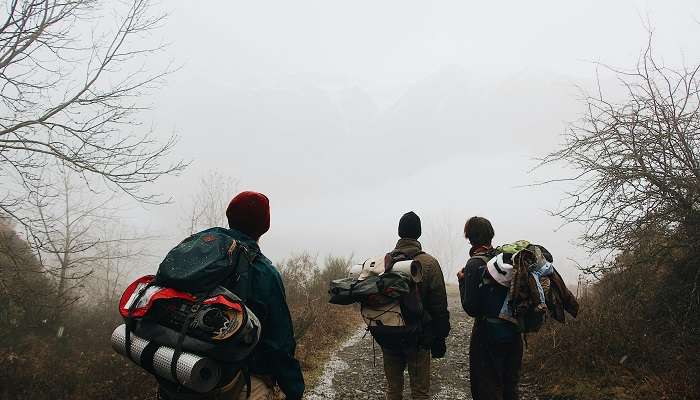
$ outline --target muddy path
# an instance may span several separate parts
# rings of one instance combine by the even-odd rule
[[[321,378],[316,386],[308,389],[305,400],[353,400],[358,399],[379,400],[384,399],[385,381],[383,371],[381,349],[375,345],[374,350],[371,336],[365,333],[364,326],[336,350],[325,367]],[[432,399],[438,400],[471,399],[469,384],[469,367],[468,344],[473,320],[467,316],[460,307],[457,289],[452,287],[448,290],[452,329],[447,341],[447,355],[442,359],[433,359],[431,366],[432,377],[431,384]],[[538,400],[534,393],[534,388],[529,385],[526,376],[521,385],[521,400]],[[404,399],[411,399],[407,373],[406,375]]]

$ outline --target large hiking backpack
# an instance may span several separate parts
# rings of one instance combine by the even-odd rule
[[[538,290],[535,281],[536,277],[531,274],[541,263],[553,260],[550,253],[543,247],[523,240],[514,242],[500,246],[487,254],[475,256],[486,263],[484,270],[480,289],[483,296],[495,293],[492,289],[493,285],[503,285],[503,276],[507,276],[507,312],[501,312],[498,318],[511,322],[516,325],[519,332],[524,333],[538,332],[546,319],[546,308],[540,307]],[[549,278],[540,276],[539,280],[541,285],[549,286]],[[491,276],[499,273],[504,274],[501,276]],[[500,268],[508,266],[508,269]]]
[[[531,244],[526,241],[519,241],[512,244],[501,247],[508,252],[504,258],[513,264],[513,275],[509,293],[510,306],[513,311],[513,316],[520,331],[524,333],[531,333],[538,332],[546,320],[548,308],[539,306],[537,284],[534,279],[539,279],[539,285],[549,286],[549,277],[536,278],[530,273],[548,257],[550,262],[552,261],[551,254],[542,246]]]
[[[199,390],[182,381],[180,356],[190,353],[215,360],[222,368],[222,378],[215,388],[220,388],[229,382],[241,371],[249,384],[247,358],[259,340],[261,328],[258,318],[245,304],[251,289],[247,271],[259,254],[232,237],[228,230],[221,228],[213,228],[192,235],[173,248],[161,263],[155,276],[142,277],[127,288],[120,301],[119,309],[126,322],[124,344],[126,356],[156,376],[160,384],[160,389],[170,399],[185,398],[197,398]],[[133,358],[132,335],[136,338],[170,350],[169,372],[153,367],[153,351],[142,351],[137,360]]]
[[[408,287],[408,292],[401,293],[398,297],[388,296],[380,293],[361,302],[361,315],[367,325],[367,329],[379,345],[386,348],[405,348],[417,345],[419,338],[423,331],[427,316],[424,310],[420,294],[420,283],[415,282],[411,275],[404,272],[392,271],[393,266],[400,262],[412,260],[418,262],[413,259],[422,252],[411,257],[398,251],[394,251],[387,254],[384,259],[386,272],[378,277],[385,279],[395,279],[399,277]]]

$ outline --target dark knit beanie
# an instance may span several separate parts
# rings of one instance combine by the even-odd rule
[[[412,211],[403,215],[399,221],[398,232],[400,238],[418,239],[421,234],[421,222],[419,216]]]
[[[247,235],[256,240],[270,229],[270,210],[268,198],[263,194],[250,191],[243,191],[232,199],[227,208],[226,213],[230,228],[235,229]]]

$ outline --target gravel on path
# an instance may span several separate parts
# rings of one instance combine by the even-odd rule
[[[354,400],[358,399],[377,400],[383,399],[386,385],[383,371],[381,350],[374,342],[363,326],[334,352],[325,366],[321,378],[315,387],[308,390],[304,398],[308,400]],[[443,359],[433,359],[431,365],[431,391],[433,400],[472,399],[469,384],[469,365],[468,344],[473,320],[467,316],[461,308],[458,295],[454,290],[449,290],[449,307],[451,315],[452,330],[447,340],[447,353]],[[521,400],[537,400],[532,385],[527,384],[526,378],[521,385]],[[409,378],[406,372],[404,399],[410,399]]]

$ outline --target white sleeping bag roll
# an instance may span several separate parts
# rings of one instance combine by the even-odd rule
[[[410,275],[415,283],[421,282],[422,278],[422,266],[419,261],[413,260],[407,260],[405,261],[401,261],[394,264],[390,271],[396,271],[405,273]]]
[[[200,393],[205,393],[214,389],[221,378],[221,369],[217,362],[209,358],[203,357],[187,352],[182,352],[177,362],[176,371],[179,382],[187,388]],[[153,362],[154,370],[157,375],[170,381],[175,382],[171,369],[175,349],[165,346],[159,346],[153,355]],[[123,324],[114,329],[111,339],[111,343],[114,350],[121,355],[126,356],[125,325]],[[138,366],[141,361],[141,354],[150,342],[131,333],[131,353],[132,359]]]

